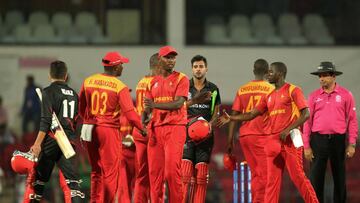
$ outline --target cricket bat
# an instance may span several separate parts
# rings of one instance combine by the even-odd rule
[[[75,152],[69,140],[68,139],[66,134],[64,130],[55,113],[53,111],[52,118],[52,123],[55,124],[55,134],[54,136],[62,152],[66,159],[68,159],[75,155]],[[42,94],[40,88],[36,88],[36,92],[40,100],[41,102],[42,100]]]

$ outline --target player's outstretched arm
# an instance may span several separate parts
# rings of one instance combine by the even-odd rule
[[[217,124],[220,127],[230,122],[231,121],[248,121],[253,119],[259,115],[261,115],[261,112],[255,108],[251,111],[246,113],[243,113],[235,115],[231,115],[227,114],[225,110],[223,111],[223,115],[219,117]]]

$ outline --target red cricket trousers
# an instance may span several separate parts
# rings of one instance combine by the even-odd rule
[[[92,168],[91,171],[91,187],[90,202],[93,203],[97,202],[101,203],[105,202],[110,203],[115,201],[116,192],[117,192],[119,188],[118,181],[120,177],[121,146],[122,145],[121,141],[120,132],[119,128],[106,127],[102,126],[94,126],[92,136],[91,142],[86,142],[87,144],[89,159]]]
[[[267,177],[267,166],[266,157],[264,149],[266,142],[267,136],[263,135],[247,135],[245,136],[241,136],[239,140],[240,144],[246,160],[251,170],[251,180],[252,202],[255,203],[264,203],[265,190]]]
[[[150,193],[152,203],[162,203],[164,198],[163,192],[164,180],[167,182],[169,194],[169,203],[181,203],[183,198],[183,184],[181,176],[181,163],[183,152],[183,148],[186,137],[186,127],[181,125],[165,125],[163,126],[159,126],[149,130],[148,155],[149,168],[150,188],[151,192]]]
[[[281,142],[279,134],[270,135],[266,142],[265,148],[265,152],[267,160],[267,171],[268,175],[265,196],[265,203],[278,203],[279,199],[282,177],[283,171],[286,165],[290,177],[293,183],[294,183],[305,202],[306,203],[318,203],[318,201],[314,190],[309,180],[305,175],[303,168],[303,159],[302,161],[303,148],[295,148],[289,136],[287,138],[285,142]]]
[[[136,128],[134,128],[133,132],[133,136],[135,141],[136,151],[136,159],[138,167],[135,183],[134,196],[134,203],[147,203],[150,199],[150,189],[149,176],[148,157],[147,150],[148,140],[148,136],[144,137],[142,136]]]
[[[120,177],[119,181],[120,181],[118,198],[118,202],[125,203],[131,203],[132,197],[132,196],[134,189],[136,174],[137,166],[135,154],[135,147],[134,145],[130,147],[122,146],[121,153],[122,154],[120,166]]]

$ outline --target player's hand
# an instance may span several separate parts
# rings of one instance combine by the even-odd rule
[[[152,99],[146,98],[144,98],[144,104],[145,108],[152,109],[154,108],[154,104],[155,104]]]
[[[30,148],[30,152],[36,157],[39,157],[39,155],[41,151],[41,145],[37,144],[35,144]]]
[[[196,94],[195,95],[192,99],[191,98],[193,104],[205,103],[206,102],[211,100],[212,93],[210,91],[206,91],[204,92],[200,92]]]
[[[346,149],[346,157],[351,158],[354,156],[355,152],[355,146],[349,145],[348,145]]]
[[[223,111],[223,114],[216,119],[216,125],[217,127],[221,127],[226,124],[230,122],[230,115],[228,114],[227,113],[224,109]]]
[[[311,148],[307,148],[309,149],[304,149],[304,155],[305,159],[306,159],[311,162],[312,162],[312,161],[314,157],[313,152]]]
[[[280,139],[284,142],[289,134],[290,134],[290,130],[288,130],[287,128],[281,132],[280,135]]]

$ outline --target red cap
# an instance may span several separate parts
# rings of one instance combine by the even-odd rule
[[[128,63],[129,61],[129,59],[123,56],[120,53],[116,52],[109,52],[103,57],[102,61],[102,65],[105,66],[113,66],[117,65],[121,63]]]
[[[176,49],[170,46],[164,46],[160,48],[158,54],[160,56],[166,56],[170,54],[170,53],[174,53],[176,55],[178,54],[176,50],[174,50]]]

